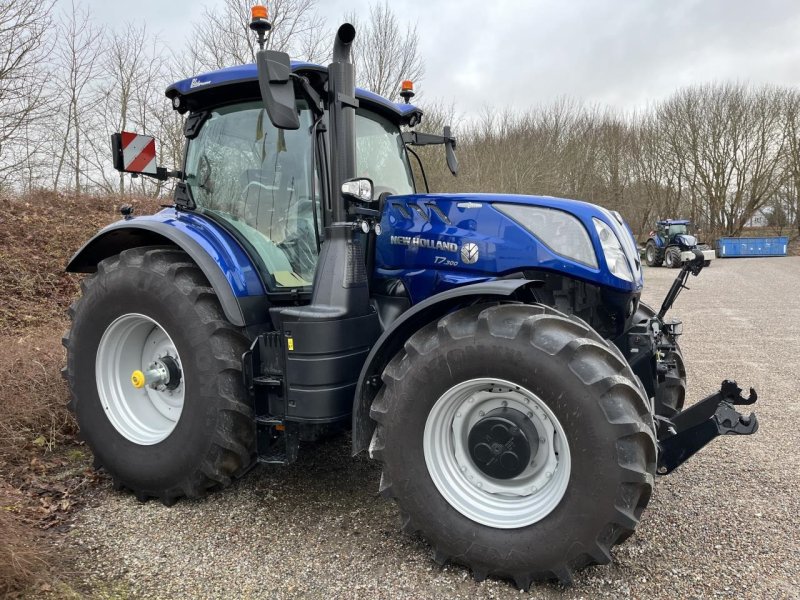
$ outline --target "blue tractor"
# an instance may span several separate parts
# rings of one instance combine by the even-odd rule
[[[657,221],[655,230],[648,233],[648,240],[645,246],[645,261],[648,266],[659,266],[663,264],[669,268],[679,268],[685,263],[696,259],[695,249],[703,254],[703,266],[708,268],[715,257],[715,252],[708,245],[698,243],[697,237],[692,234],[692,224],[690,220],[670,219]]]
[[[258,463],[291,464],[307,443],[350,430],[354,454],[364,451],[382,464],[379,492],[398,503],[405,532],[420,532],[433,547],[435,561],[466,564],[478,580],[490,575],[512,579],[524,590],[536,579],[569,582],[576,569],[611,561],[611,548],[631,535],[650,499],[656,474],[668,474],[718,435],[755,433],[758,420],[738,414],[733,405],[755,402],[732,382],[685,410],[686,375],[678,342],[682,323],[664,317],[689,275],[701,273],[702,255],[685,264],[659,312],[641,302],[642,271],[634,239],[619,214],[585,202],[538,196],[428,193],[423,176],[413,177],[414,147],[441,144],[452,172],[457,170],[455,137],[414,131],[424,113],[408,102],[413,92],[405,85],[405,102],[396,103],[355,87],[351,51],[356,29],[345,23],[336,32],[332,61],[327,67],[291,61],[287,54],[262,49],[269,22],[258,10],[251,23],[261,42],[256,64],[233,67],[176,82],[165,91],[175,110],[185,115],[185,163],[176,171],[154,166],[151,139],[126,133],[113,137],[114,162],[119,170],[175,180],[174,204],[150,216],[124,215],[85,244],[70,261],[67,271],[85,273],[81,297],[71,306],[65,372],[82,436],[117,488],[169,504],[227,486]]]

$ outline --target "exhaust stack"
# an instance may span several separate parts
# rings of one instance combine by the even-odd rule
[[[345,201],[340,192],[343,182],[356,176],[355,115],[357,104],[355,97],[355,74],[351,56],[351,51],[356,32],[353,24],[345,23],[338,28],[335,38],[333,49],[333,61],[329,66],[330,138],[333,143],[331,160],[332,166],[332,191],[333,195],[332,216],[332,223],[344,222],[347,218]]]

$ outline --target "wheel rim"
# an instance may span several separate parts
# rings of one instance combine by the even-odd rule
[[[646,249],[646,259],[648,263],[649,264],[653,263],[655,258],[655,253],[654,249],[652,245],[648,245]]]
[[[168,437],[178,423],[184,404],[185,386],[181,370],[181,361],[175,345],[162,326],[150,317],[140,314],[127,314],[118,318],[108,326],[99,343],[96,359],[96,381],[99,398],[107,417],[116,430],[127,439],[137,444],[148,445],[159,443]],[[142,375],[146,374],[147,380],[140,388],[134,382],[137,372]]]
[[[571,466],[569,447],[563,428],[551,409],[537,396],[528,390],[505,380],[482,378],[467,381],[452,387],[437,400],[428,416],[423,437],[424,454],[428,471],[438,490],[451,506],[473,521],[495,528],[507,529],[523,527],[537,522],[546,517],[560,502],[567,490]],[[528,432],[532,426],[538,436],[535,452],[531,451],[531,460],[520,474],[508,479],[491,478],[475,461],[469,447],[470,434],[476,426],[490,416],[504,413],[514,416],[515,423],[522,417]]]

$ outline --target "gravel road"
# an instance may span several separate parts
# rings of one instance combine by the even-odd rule
[[[800,598],[800,257],[718,260],[698,278],[693,278],[670,315],[684,320],[683,346],[688,372],[690,402],[716,390],[724,377],[736,378],[743,387],[754,386],[761,396],[756,408],[762,426],[755,436],[718,439],[672,475],[658,480],[653,498],[635,535],[614,551],[614,564],[581,571],[573,586],[533,585],[528,598]],[[169,509],[155,502],[144,504],[104,486],[62,541],[66,551],[75,552],[74,588],[91,597],[197,598],[249,597],[284,598],[515,598],[526,597],[508,582],[492,580],[475,583],[465,568],[436,566],[424,541],[400,533],[396,508],[376,495],[380,471],[364,457],[350,458],[348,440],[341,438],[323,445],[301,449],[299,462],[288,468],[259,468],[231,488],[201,501],[183,501]],[[663,268],[646,270],[645,300],[658,306],[676,272]]]

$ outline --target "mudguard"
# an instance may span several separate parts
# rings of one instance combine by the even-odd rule
[[[125,219],[111,224],[100,231],[73,256],[66,268],[67,272],[91,273],[95,271],[98,263],[104,259],[131,248],[153,245],[175,245],[184,250],[202,271],[217,294],[227,319],[236,326],[245,327],[264,323],[269,320],[266,290],[250,257],[234,238],[217,224],[202,215],[167,209],[156,214]]]
[[[446,291],[435,295],[415,305],[397,318],[375,343],[365,362],[360,375],[354,398],[352,418],[352,451],[355,456],[368,447],[375,425],[369,415],[370,407],[381,386],[381,375],[385,367],[394,355],[401,349],[408,338],[425,325],[460,307],[482,301],[492,301],[503,300],[507,301],[536,302],[534,288],[542,283],[535,280],[517,278],[495,280],[468,285]]]

